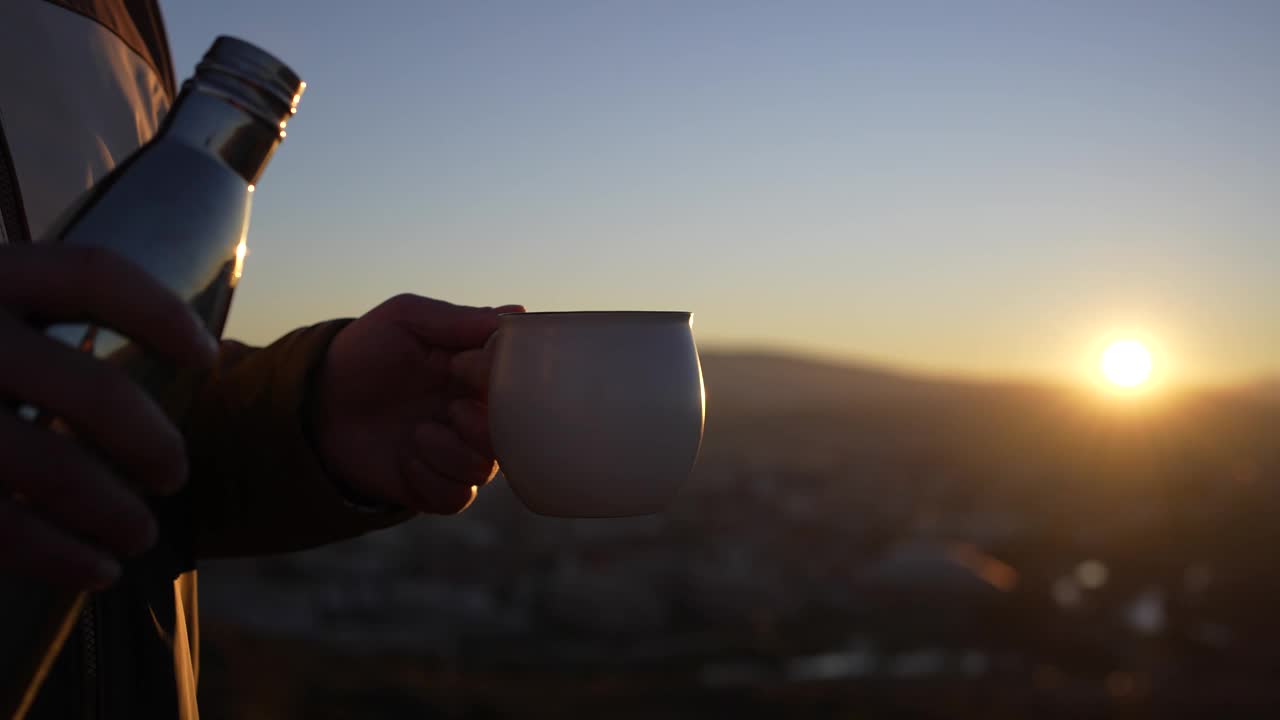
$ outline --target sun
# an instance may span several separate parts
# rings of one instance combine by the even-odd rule
[[[1150,380],[1153,367],[1152,355],[1144,344],[1134,339],[1121,339],[1110,343],[1103,352],[1101,358],[1101,369],[1104,376],[1110,383],[1121,388],[1138,388]]]

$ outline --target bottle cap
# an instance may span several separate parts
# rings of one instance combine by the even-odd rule
[[[255,45],[231,36],[219,36],[197,66],[195,80],[215,85],[245,110],[283,130],[296,109],[306,85],[287,65]]]

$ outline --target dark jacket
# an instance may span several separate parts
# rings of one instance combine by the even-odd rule
[[[47,680],[30,717],[195,718],[199,654],[195,568],[201,558],[292,551],[342,539],[404,520],[405,513],[368,512],[348,502],[322,468],[307,436],[304,421],[310,380],[343,320],[300,329],[262,349],[225,341],[216,370],[191,380],[195,400],[179,422],[188,443],[191,475],[187,488],[175,497],[152,501],[162,531],[155,549],[127,564],[121,582],[94,596]],[[153,0],[7,0],[0,8],[0,242],[36,242],[61,209],[152,136],[174,97],[174,76],[160,14]]]

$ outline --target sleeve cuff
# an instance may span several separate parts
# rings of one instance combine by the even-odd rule
[[[293,551],[337,541],[403,522],[414,514],[401,508],[371,504],[345,492],[325,469],[307,432],[305,420],[311,379],[323,361],[330,342],[350,320],[337,320],[297,330],[265,348],[248,351],[222,364],[200,392],[187,425],[192,470],[193,510],[196,516],[197,553],[202,556],[235,555]]]

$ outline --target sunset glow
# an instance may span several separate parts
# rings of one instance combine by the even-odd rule
[[[1104,377],[1113,385],[1123,388],[1136,388],[1143,385],[1149,381],[1153,365],[1151,353],[1141,342],[1131,339],[1113,341],[1104,351],[1101,358],[1101,367]]]
[[[299,24],[288,3],[177,3],[165,19],[178,68],[193,69],[208,46],[211,30],[258,40],[308,78],[307,95],[253,202],[253,278],[238,289],[226,334],[259,345],[323,319],[352,316],[403,290],[472,306],[519,303],[536,310],[693,310],[700,347],[771,349],[912,373],[1074,385],[1125,397],[1195,388],[1251,386],[1280,375],[1274,187],[1280,187],[1280,138],[1269,121],[1280,107],[1279,3],[1160,3],[1160,22],[1120,4],[973,2],[957,13],[924,14],[916,3],[817,3],[800,13],[786,3],[607,3],[587,13],[572,3],[502,3],[403,3],[376,13],[348,4]],[[1104,376],[1099,363],[1107,342],[1139,339],[1154,356],[1150,380],[1127,389]],[[354,44],[339,54],[321,35],[332,31]]]

